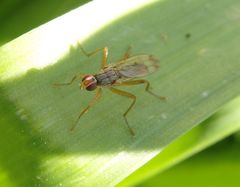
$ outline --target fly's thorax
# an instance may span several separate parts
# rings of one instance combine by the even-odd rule
[[[120,74],[112,67],[107,67],[109,68],[102,69],[99,73],[95,75],[95,77],[97,80],[97,84],[100,86],[108,86],[114,84],[119,78],[120,80]]]
[[[92,91],[96,89],[97,87],[97,80],[94,75],[88,75],[84,76],[82,80],[82,84],[83,88],[84,88],[89,91]]]

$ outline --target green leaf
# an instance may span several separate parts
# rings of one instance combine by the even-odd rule
[[[240,155],[239,142],[235,142],[233,136],[222,141],[187,160],[161,174],[154,177],[139,185],[137,187],[144,186],[153,187],[157,186],[174,187],[178,184],[178,186],[186,186],[188,187],[193,186],[198,187],[205,186],[210,187],[214,186],[223,187],[228,186],[237,187],[239,180],[239,176],[238,172],[240,167],[240,163],[239,161]]]
[[[2,134],[1,157],[1,174],[4,184],[11,186],[41,185],[46,186],[114,186],[158,154],[173,141],[210,116],[224,104],[238,95],[240,79],[239,74],[240,65],[239,60],[239,31],[238,16],[240,4],[237,0],[223,1],[182,1],[180,5],[176,0],[164,1],[129,1],[125,4],[108,1],[104,2],[95,1],[83,6],[36,29],[1,47],[0,52],[0,60],[1,112],[4,116],[1,122]],[[112,94],[105,88],[101,100],[85,115],[81,119],[78,126],[74,132],[70,132],[70,128],[74,123],[80,112],[88,103],[94,93],[79,90],[78,83],[64,88],[54,88],[52,84],[58,82],[68,82],[75,74],[86,73],[94,73],[98,71],[101,59],[100,54],[90,58],[84,57],[76,42],[81,43],[86,51],[92,51],[99,47],[109,46],[109,62],[115,62],[122,57],[129,45],[133,48],[132,54],[152,54],[161,61],[161,70],[145,78],[151,82],[154,92],[167,97],[167,102],[160,101],[144,92],[144,87],[140,86],[121,88],[137,95],[137,103],[127,117],[136,134],[136,138],[131,137],[126,126],[122,115],[126,110],[131,101]],[[24,177],[20,174],[25,171]]]
[[[151,182],[150,178],[154,178],[154,181],[156,181],[157,176],[161,176],[160,173],[164,172],[163,176],[166,175],[164,171],[169,168],[173,166],[199,152],[217,142],[230,135],[235,132],[240,130],[240,98],[238,98],[225,105],[222,109],[186,134],[167,147],[154,158],[119,184],[118,186],[132,186],[138,184]]]

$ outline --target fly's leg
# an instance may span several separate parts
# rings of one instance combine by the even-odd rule
[[[87,56],[89,57],[93,55],[94,55],[100,51],[104,52],[103,53],[102,59],[101,68],[103,68],[107,67],[107,63],[108,49],[107,47],[102,48],[98,48],[95,50],[89,53],[85,51],[83,47],[80,45],[80,48],[83,53]]]
[[[127,85],[125,86],[137,85],[142,84],[146,84],[145,91],[154,96],[162,100],[166,100],[166,97],[162,96],[160,96],[151,91],[150,88],[151,88],[150,85],[149,81],[145,80],[129,80],[131,81],[126,81],[119,84],[116,84],[116,86],[120,86],[120,85],[122,86]]]
[[[132,94],[118,89],[112,87],[108,88],[111,90],[109,91],[113,91],[112,92],[121,96],[127,97],[131,99],[132,99],[132,103],[131,104],[128,108],[123,115],[124,118],[128,129],[129,129],[131,135],[134,136],[135,136],[135,134],[133,130],[129,125],[127,118],[127,115],[130,110],[131,110],[134,105],[136,101],[136,96]]]
[[[129,58],[131,54],[131,50],[132,48],[130,45],[124,55],[120,60],[121,62],[121,60],[125,60]]]
[[[77,125],[79,121],[83,114],[87,113],[91,107],[95,104],[100,97],[101,95],[101,88],[98,87],[96,91],[96,94],[95,95],[89,103],[87,107],[83,110],[82,110],[77,119],[75,123],[71,128],[70,130],[73,131]]]
[[[64,86],[71,85],[74,81],[83,77],[83,75],[76,75],[71,79],[72,80],[66,83],[54,83],[53,86]]]

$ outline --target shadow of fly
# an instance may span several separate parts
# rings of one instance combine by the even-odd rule
[[[58,86],[70,85],[76,80],[80,79],[81,81],[80,88],[89,91],[96,91],[95,95],[90,101],[86,108],[82,110],[77,119],[76,123],[72,126],[71,130],[74,130],[83,114],[84,114],[98,101],[102,94],[102,88],[107,88],[113,93],[122,96],[126,97],[132,100],[131,104],[123,114],[124,119],[127,127],[131,135],[136,136],[132,128],[131,128],[127,119],[127,115],[134,105],[136,101],[136,97],[134,94],[121,90],[115,87],[122,86],[130,86],[144,84],[145,86],[145,91],[157,98],[165,101],[165,97],[157,95],[150,90],[150,85],[149,81],[142,79],[138,79],[156,71],[159,67],[158,60],[151,55],[139,55],[130,57],[130,50],[131,50],[130,46],[124,55],[117,63],[111,64],[107,64],[108,51],[108,47],[99,48],[94,51],[89,53],[84,50],[82,46],[80,46],[81,50],[85,55],[89,57],[97,53],[102,51],[103,53],[102,57],[101,68],[99,72],[95,74],[84,74],[76,75],[72,78],[70,82],[64,83],[57,83],[53,85]]]

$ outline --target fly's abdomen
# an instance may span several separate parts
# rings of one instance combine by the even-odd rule
[[[106,86],[114,84],[120,77],[120,75],[112,68],[107,68],[105,69],[101,72],[95,75],[95,77],[97,80],[97,84],[101,86]]]

